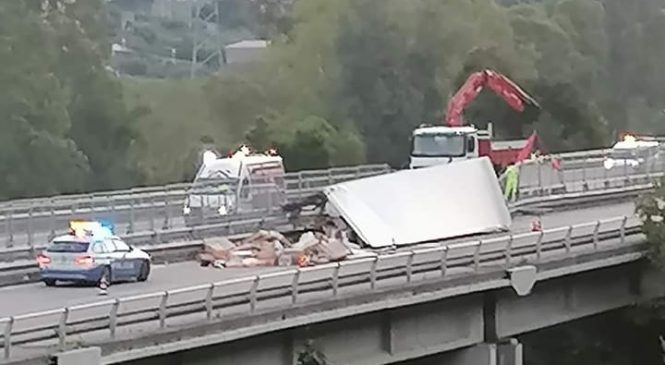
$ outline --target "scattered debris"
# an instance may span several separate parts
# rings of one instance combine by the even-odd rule
[[[542,231],[542,224],[540,218],[536,218],[532,221],[531,226],[531,231],[534,232],[538,232]]]
[[[317,228],[291,232],[284,234],[274,231],[261,230],[242,240],[234,242],[226,238],[220,238],[204,241],[204,250],[197,256],[200,263],[203,267],[211,266],[220,268],[270,266],[308,266],[340,261],[351,255],[364,253],[360,246],[350,241],[346,226],[341,221],[328,218],[316,223]]]

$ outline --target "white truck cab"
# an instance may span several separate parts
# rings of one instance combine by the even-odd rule
[[[286,202],[285,170],[281,156],[266,154],[251,154],[247,148],[242,148],[230,157],[222,158],[212,158],[207,155],[198,171],[191,187],[187,195],[183,209],[183,213],[188,225],[194,222],[199,222],[206,217],[223,216],[260,210],[275,209]]]
[[[473,126],[454,127],[438,126],[422,126],[419,128],[415,129],[412,135],[412,140],[409,166],[411,169],[431,166],[441,164],[445,164],[467,159],[479,157],[479,153],[478,139],[488,139],[489,135],[487,131],[480,131]]]

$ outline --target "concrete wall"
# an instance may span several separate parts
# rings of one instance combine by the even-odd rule
[[[297,363],[297,354],[302,351],[306,342],[310,341],[324,353],[331,364],[379,364],[405,360],[430,355],[483,342],[482,303],[482,295],[472,295],[457,298],[368,314],[337,321],[326,322],[310,326],[283,331],[264,336],[151,358],[125,363],[133,365],[155,365],[168,363],[172,365],[212,365],[235,364],[271,365],[289,365]]]
[[[474,294],[443,296],[437,294],[450,288],[424,286],[409,291],[408,295],[388,295],[380,301],[370,295],[356,303],[348,299],[327,303],[327,307],[318,306],[316,310],[302,308],[308,319],[291,327],[272,327],[274,332],[266,335],[246,334],[247,338],[234,341],[219,339],[219,334],[226,336],[233,331],[232,323],[211,324],[208,330],[202,329],[198,335],[190,334],[193,338],[206,340],[195,349],[177,352],[171,355],[124,363],[135,365],[147,365],[167,363],[175,365],[240,364],[295,365],[298,352],[310,341],[325,354],[331,364],[389,364],[449,352],[442,359],[449,365],[484,364],[521,365],[521,347],[504,343],[506,338],[665,295],[665,284],[660,273],[648,269],[639,261],[609,268],[568,275],[536,283],[530,294],[521,297],[506,285],[488,285],[489,281],[474,284],[484,287]],[[276,317],[257,317],[254,324],[267,325],[299,318],[293,314],[283,313]],[[154,345],[151,353],[162,353],[171,342],[164,342],[164,346]],[[143,338],[156,344],[161,343],[158,334]],[[423,298],[421,303],[405,301]],[[358,309],[363,306],[370,309],[365,311]],[[106,351],[113,351],[110,347],[104,346]],[[197,346],[190,342],[190,348]]]
[[[600,270],[590,272],[537,283],[529,296],[518,297],[510,289],[503,289],[496,292],[491,299],[495,302],[495,312],[485,319],[489,321],[494,319],[495,333],[491,334],[493,338],[504,338],[551,326],[587,316],[634,304],[645,298],[639,287],[640,274],[636,263],[619,267]],[[492,328],[492,323],[488,323],[488,327]]]

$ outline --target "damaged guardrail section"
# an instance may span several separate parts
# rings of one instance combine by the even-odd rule
[[[298,268],[186,288],[117,299],[0,319],[0,335],[4,358],[11,358],[14,348],[39,343],[51,346],[51,350],[65,350],[73,341],[85,346],[85,339],[95,338],[99,341],[116,338],[121,329],[131,330],[132,326],[148,324],[163,329],[172,321],[178,325],[229,318],[230,312],[234,315],[252,314],[260,310],[281,310],[302,302],[323,301],[343,295],[351,295],[388,287],[397,287],[432,279],[433,275],[445,279],[453,273],[466,273],[472,275],[487,266],[510,268],[517,264],[539,264],[545,259],[572,257],[581,253],[597,252],[609,247],[635,245],[635,240],[627,241],[627,237],[640,234],[640,221],[634,216],[609,219],[529,233],[474,240],[454,245],[414,250],[362,259],[346,261],[308,268]]]

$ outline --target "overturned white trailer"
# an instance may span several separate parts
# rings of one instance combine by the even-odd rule
[[[511,223],[511,218],[490,161],[487,157],[413,170],[404,170],[389,174],[336,184],[325,189],[324,193],[327,197],[329,212],[342,217],[364,243],[373,248],[380,248],[390,246],[400,246],[493,232],[509,230]]]

